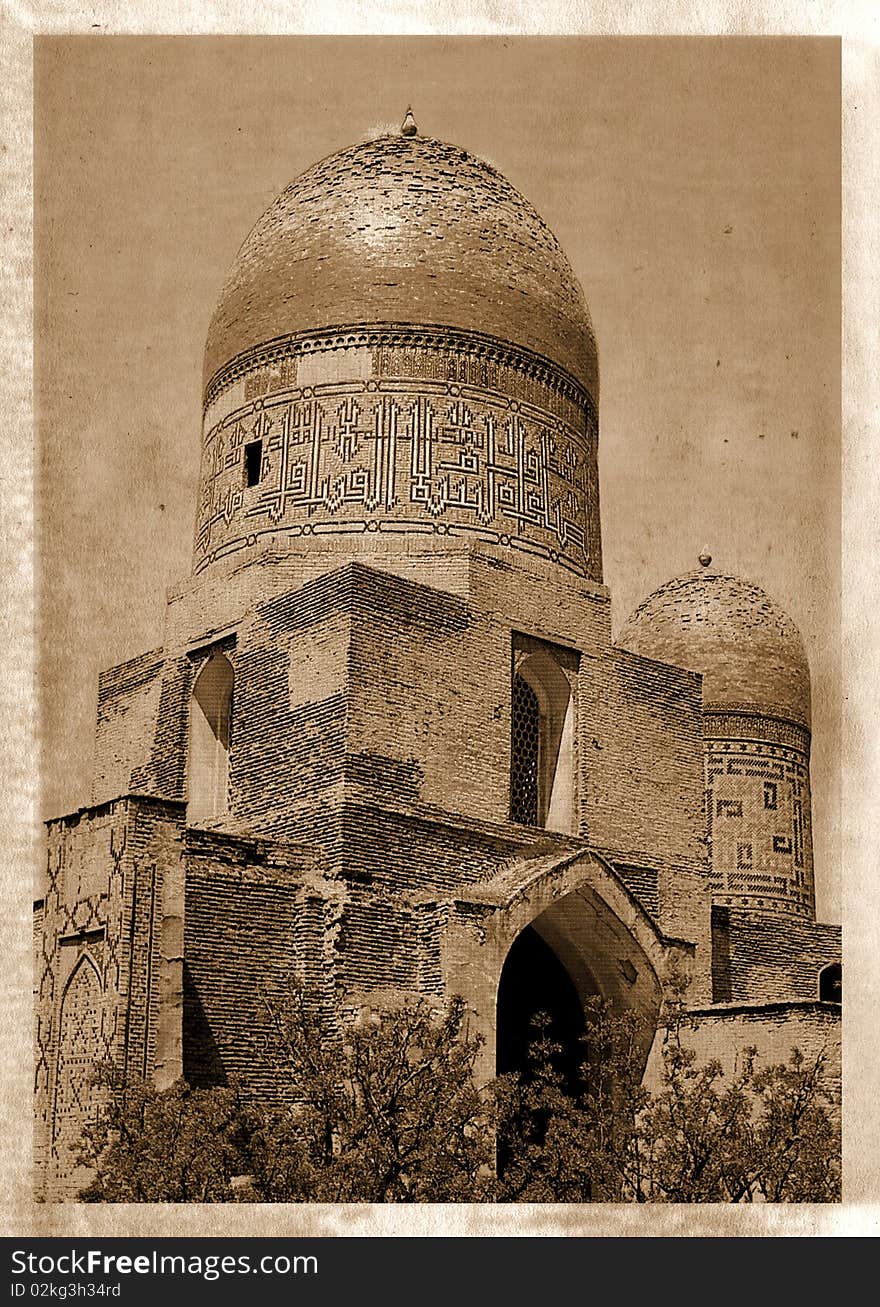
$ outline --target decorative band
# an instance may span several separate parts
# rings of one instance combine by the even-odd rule
[[[766,893],[759,894],[712,892],[712,904],[716,907],[730,907],[754,911],[766,914],[773,913],[785,913],[813,919],[813,895],[806,889],[799,899],[787,898]]]
[[[281,537],[309,542],[313,539],[349,539],[379,533],[384,536],[409,534],[478,540],[493,545],[512,548],[562,567],[575,576],[602,584],[601,570],[581,563],[559,550],[545,544],[499,531],[469,524],[436,522],[432,525],[414,521],[377,522],[376,520],[347,522],[305,522],[259,528],[226,541],[197,558],[193,568],[193,575],[197,575],[206,568],[247,548],[251,549],[264,538],[273,541]]]
[[[754,738],[757,722],[770,731],[790,731],[798,740],[802,749],[809,752],[811,733],[809,724],[798,714],[777,707],[775,711],[755,705],[729,703],[725,704],[709,702],[703,705],[705,735],[710,738],[727,738],[734,737],[741,732],[746,734],[748,738]]]
[[[349,348],[419,348],[465,353],[475,358],[486,358],[513,368],[555,390],[569,400],[595,410],[596,401],[589,391],[567,371],[546,357],[524,347],[479,332],[443,326],[381,323],[330,327],[310,332],[281,336],[241,352],[217,370],[206,386],[203,406],[205,411],[219,394],[242,377],[257,369],[276,366],[291,357]]]

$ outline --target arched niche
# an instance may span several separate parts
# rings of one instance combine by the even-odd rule
[[[88,953],[84,953],[74,967],[64,987],[59,1010],[52,1120],[52,1158],[57,1178],[71,1175],[72,1153],[80,1142],[83,1128],[95,1111],[95,1088],[93,1081],[95,1065],[102,1055],[101,1038],[103,986],[97,965]],[[84,1178],[76,1170],[73,1179]]]
[[[818,978],[818,997],[820,1001],[838,1003],[842,1003],[842,967],[840,963],[831,963],[821,969]]]
[[[574,701],[568,677],[549,651],[539,650],[516,659],[512,690],[511,739],[511,820],[570,834],[575,828]]]
[[[504,969],[521,933],[528,927],[551,949],[573,987],[582,1009],[597,994],[618,1011],[634,1011],[644,1029],[643,1056],[647,1059],[661,1004],[661,978],[670,966],[669,949],[653,923],[600,858],[585,852],[561,857],[555,863],[542,858],[534,863],[511,864],[457,907],[444,929],[443,970],[446,993],[462,995],[471,1014],[472,1028],[484,1040],[476,1071],[481,1082],[496,1075],[499,988]]]
[[[213,820],[222,815],[228,806],[229,761],[234,673],[230,661],[223,654],[213,654],[203,666],[193,686],[190,720],[187,821],[191,824]]]

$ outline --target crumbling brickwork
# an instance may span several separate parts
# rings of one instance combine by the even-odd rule
[[[276,1026],[289,985],[294,978],[333,996],[332,950],[343,894],[323,878],[320,858],[306,848],[189,829],[185,837],[186,887],[184,946],[183,1073],[188,1082],[200,1085],[238,1083],[244,1091],[271,1103],[275,1095],[277,1042]]]
[[[158,648],[102,673],[99,677],[96,730],[95,767],[92,790],[92,802],[100,803],[130,790],[132,770],[146,762],[154,736],[159,713],[159,698],[161,690],[162,650]]]

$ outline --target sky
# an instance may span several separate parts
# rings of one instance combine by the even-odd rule
[[[600,477],[604,563],[616,631],[643,596],[692,566],[705,546],[719,566],[755,581],[786,608],[804,634],[812,670],[814,843],[819,918],[839,921],[840,587],[840,56],[838,41],[777,38],[83,38],[38,38],[35,50],[35,402],[38,450],[37,540],[44,816],[88,803],[98,671],[160,644],[166,591],[189,572],[200,448],[202,354],[207,327],[228,267],[253,223],[290,180],[322,156],[399,124],[409,103],[422,130],[489,160],[531,201],[557,235],[585,289],[598,339],[600,367]]]

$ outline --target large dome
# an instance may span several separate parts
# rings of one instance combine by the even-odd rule
[[[703,701],[708,708],[741,709],[777,715],[810,725],[810,672],[803,640],[794,622],[760,587],[731,575],[710,569],[707,565],[667,583],[639,604],[625,625],[617,642],[624,647],[650,658],[703,674]]]
[[[469,547],[498,547],[544,575],[547,566],[602,584],[599,506],[596,348],[584,295],[558,242],[535,211],[494,168],[455,146],[418,136],[409,114],[400,132],[356,145],[318,163],[290,185],[260,219],[238,252],[212,319],[206,349],[202,457],[193,570],[237,565],[265,554],[308,552],[315,568],[323,557],[386,560],[420,551],[430,556],[425,575],[443,576],[442,555]]]
[[[562,249],[537,212],[494,168],[456,146],[420,136],[399,134],[363,142],[322,160],[290,184],[259,220],[240,249],[225,284],[208,333],[204,369],[205,388],[233,358],[270,341],[328,328],[369,323],[439,325],[509,342],[549,359],[579,382],[597,402],[598,378],[595,342],[584,294]]]

